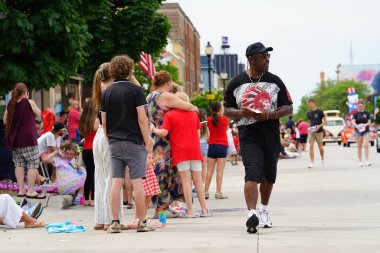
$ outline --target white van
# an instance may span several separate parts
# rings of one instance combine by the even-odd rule
[[[324,113],[327,121],[325,127],[324,125],[324,129],[323,146],[326,143],[337,142],[340,146],[341,144],[341,132],[343,131],[344,127],[344,120],[340,115],[340,111],[338,110],[325,110]]]

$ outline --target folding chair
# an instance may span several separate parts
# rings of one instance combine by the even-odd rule
[[[40,162],[40,169],[42,173],[43,177],[48,178],[50,179],[49,170],[48,171],[48,166],[42,162]]]

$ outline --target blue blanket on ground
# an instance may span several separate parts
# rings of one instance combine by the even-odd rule
[[[77,225],[71,222],[67,221],[66,221],[62,223],[51,223],[44,227],[48,230],[47,231],[49,234],[54,233],[71,233],[82,232],[86,231],[86,227],[85,227],[81,225]]]

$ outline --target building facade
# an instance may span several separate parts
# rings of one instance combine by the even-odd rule
[[[228,73],[228,78],[232,78],[244,71],[245,67],[244,63],[239,63],[238,60],[238,55],[236,54],[215,54],[214,59],[214,63],[216,70],[216,72],[220,75],[221,72],[225,72]]]
[[[201,56],[201,87],[202,91],[207,91],[210,89],[209,88],[213,91],[218,90],[216,89],[220,88],[218,84],[219,75],[218,75],[214,64],[214,60],[212,58],[211,61],[210,67],[211,81],[211,87],[209,82],[208,63],[208,57],[206,56]]]
[[[179,80],[183,85],[185,92],[191,96],[192,96],[193,92],[198,92],[201,76],[200,44],[200,36],[189,18],[182,9],[178,3],[167,3],[162,5],[158,12],[166,16],[171,24],[171,29],[169,35],[172,49],[176,57],[174,57],[172,62],[179,70]]]

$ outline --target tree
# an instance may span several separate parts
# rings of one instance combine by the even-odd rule
[[[328,85],[323,87],[319,86],[310,94],[306,96],[302,97],[302,102],[295,117],[296,121],[301,118],[305,120],[307,111],[309,111],[307,104],[307,99],[311,97],[315,100],[321,110],[329,110],[336,109],[340,110],[342,114],[348,114],[347,99],[347,92],[348,88],[353,87],[358,95],[360,99],[365,99],[368,95],[370,91],[368,85],[362,82],[357,82],[352,80],[350,81],[342,81],[335,85],[331,83]]]
[[[137,62],[141,51],[157,55],[167,43],[166,39],[170,29],[170,25],[166,17],[156,12],[162,1],[158,0],[72,0],[51,1],[31,0],[16,0],[12,1],[0,0],[0,93],[9,91],[16,82],[25,82],[32,89],[48,88],[68,80],[70,75],[76,75],[78,71],[86,76],[85,83],[90,84],[94,73],[100,64],[109,60],[114,56],[120,54],[128,54]]]
[[[206,97],[208,94],[208,92],[203,91],[199,93],[194,93],[191,103],[198,107],[200,109],[204,109],[206,110],[208,114],[210,114],[209,110],[210,100],[209,101]],[[213,91],[212,94],[214,94],[215,97],[216,98],[211,101],[218,101],[222,102],[223,100],[223,96],[222,91],[218,90],[217,92]]]
[[[82,71],[85,75],[86,84],[91,84],[93,74],[101,63],[109,61],[114,56],[120,54],[127,54],[137,62],[139,61],[141,51],[151,54],[154,58],[158,56],[167,43],[167,37],[170,30],[170,25],[166,17],[156,12],[162,1],[158,0],[114,0],[107,3],[101,14],[97,15],[95,19],[89,20],[89,30],[94,39],[88,44],[89,60],[85,67]],[[136,68],[137,74],[143,73]]]
[[[0,0],[0,93],[8,91],[13,88],[14,83],[19,82],[25,82],[30,88],[37,89],[47,88],[63,82],[71,75],[75,74],[78,67],[84,64],[88,53],[85,49],[86,45],[92,37],[88,30],[86,19],[91,11],[98,8],[101,1],[81,0],[83,1],[66,0],[56,1],[20,0],[12,1]]]

